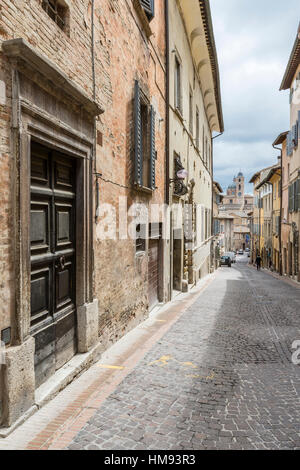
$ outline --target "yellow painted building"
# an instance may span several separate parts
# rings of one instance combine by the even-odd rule
[[[272,192],[272,206],[273,204],[272,213],[272,268],[278,272],[280,272],[280,236],[281,214],[281,166],[278,165],[277,167],[273,168],[270,172],[268,176],[268,182],[271,183],[273,189]]]
[[[260,254],[262,258],[263,267],[270,267],[272,263],[272,244],[273,236],[272,235],[273,195],[272,183],[268,180],[273,169],[278,167],[277,165],[260,170],[254,174],[250,181],[254,186],[254,206],[251,221],[251,232],[252,246],[251,261],[254,263],[258,254]]]

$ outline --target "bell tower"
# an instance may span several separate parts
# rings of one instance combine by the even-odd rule
[[[245,180],[244,175],[240,172],[234,180],[234,182],[236,186],[236,195],[238,199],[244,199],[245,187]]]

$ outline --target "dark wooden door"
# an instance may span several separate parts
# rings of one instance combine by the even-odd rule
[[[30,223],[31,245],[31,332],[35,339],[35,358],[36,386],[38,386],[50,377],[53,373],[67,362],[76,352],[75,265],[75,250],[76,246],[75,233],[76,197],[75,190],[76,168],[76,161],[66,156],[48,149],[36,143],[32,143],[31,150],[31,219]]]
[[[148,278],[149,300],[149,310],[153,309],[159,301],[158,295],[159,277],[159,239],[149,239],[148,260]]]

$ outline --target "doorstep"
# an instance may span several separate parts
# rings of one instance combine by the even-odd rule
[[[4,438],[8,436],[17,428],[22,424],[38,410],[51,400],[61,391],[75,379],[85,371],[94,363],[98,360],[103,351],[103,345],[99,343],[88,352],[80,354],[81,353],[76,354],[70,361],[58,370],[45,382],[35,390],[35,402],[32,407],[23,414],[12,426],[4,428],[0,428],[0,438]]]

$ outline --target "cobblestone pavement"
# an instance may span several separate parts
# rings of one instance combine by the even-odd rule
[[[274,278],[263,272],[258,272],[241,262],[230,269],[226,267],[220,269],[216,278],[197,300],[152,348],[143,359],[106,400],[74,438],[68,449],[107,449],[111,450],[134,449],[192,450],[197,449],[300,449],[300,367],[291,362],[293,340],[300,340],[300,290]]]

